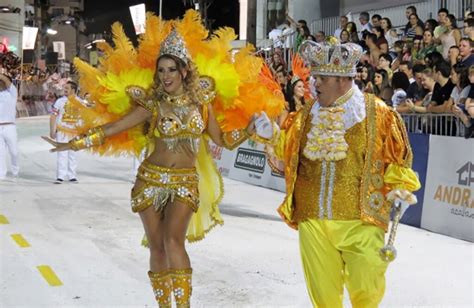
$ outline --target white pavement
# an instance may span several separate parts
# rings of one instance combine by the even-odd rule
[[[48,118],[41,117],[18,120],[21,171],[18,182],[0,182],[0,307],[156,307],[147,277],[148,263],[148,251],[139,245],[143,232],[139,217],[130,211],[129,194],[132,184],[132,160],[128,158],[102,158],[83,152],[79,153],[78,184],[53,185],[56,156],[48,152],[49,146],[38,137],[48,133]],[[299,258],[297,234],[280,221],[275,209],[283,197],[282,193],[225,179],[226,193],[221,208],[226,224],[212,231],[205,240],[188,246],[194,270],[193,307],[310,307]],[[473,244],[403,225],[399,229],[397,240],[398,258],[387,271],[387,290],[381,307],[474,307],[473,275],[474,259]],[[38,265],[48,265],[62,282],[61,286],[50,286],[37,269]],[[12,237],[19,233],[31,246],[22,249]],[[346,296],[346,306],[350,306]]]

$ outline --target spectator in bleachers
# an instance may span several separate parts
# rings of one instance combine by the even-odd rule
[[[392,81],[393,72],[391,68],[391,65],[392,59],[389,54],[383,53],[379,56],[378,66],[377,69],[382,69],[386,71],[390,83],[391,79]]]
[[[424,35],[423,34],[423,27],[419,25],[420,20],[417,14],[411,14],[409,18],[410,27],[407,30],[405,34],[405,39],[408,40],[414,40],[415,36],[419,35],[420,36]]]
[[[409,42],[404,42],[402,52],[402,61],[412,61],[412,54],[413,42],[407,41]]]
[[[370,32],[372,32],[372,26],[369,21],[370,20],[370,16],[368,12],[361,12],[359,15],[359,21],[362,27],[360,30],[361,34],[365,31]],[[361,38],[363,37],[361,36],[360,36]]]
[[[435,86],[431,100],[427,107],[427,111],[430,113],[451,113],[452,111],[450,101],[451,94],[455,86],[450,77],[451,75],[451,67],[449,63],[445,61],[441,61],[434,66],[434,76],[437,83]],[[454,121],[452,121],[451,117],[443,116],[439,116],[433,126],[432,124],[430,133],[439,135],[452,136],[456,136],[456,127]]]
[[[438,50],[434,40],[433,32],[429,30],[424,30],[422,43],[421,50],[417,52],[414,61],[418,63],[423,63],[425,58],[428,54]]]
[[[470,38],[472,41],[474,38],[474,18],[467,18],[469,19],[465,19],[463,25],[464,26],[463,29],[464,36]]]
[[[296,37],[295,42],[294,49],[295,53],[298,49],[300,45],[306,38],[310,33],[306,20],[301,19],[297,22],[286,13],[286,19],[290,24],[292,28],[296,29]]]
[[[448,52],[448,62],[453,66],[459,62],[460,54],[459,47],[457,46],[451,46]]]
[[[426,66],[422,64],[415,64],[412,69],[414,78],[415,81],[411,83],[407,90],[407,98],[411,99],[415,102],[420,102],[427,93],[426,89],[423,87],[422,80],[423,72],[426,68]]]
[[[384,35],[386,40],[387,40],[389,51],[394,51],[394,43],[398,40],[398,36],[396,30],[392,29],[392,24],[390,19],[386,17],[385,17],[381,19],[381,26],[384,31]]]
[[[430,19],[426,20],[423,28],[425,29],[423,30],[430,30],[433,34],[434,32],[434,31],[438,25],[438,22],[434,19]]]
[[[277,72],[275,76],[276,81],[278,82],[281,88],[283,94],[285,98],[285,102],[289,100],[288,95],[288,75],[286,71],[287,70],[281,70]]]
[[[272,56],[271,60],[269,64],[269,67],[273,75],[274,77],[278,71],[285,70],[285,64],[282,55],[278,52],[274,52]]]
[[[393,94],[391,98],[391,103],[392,107],[396,109],[400,104],[404,103],[407,96],[406,92],[410,84],[409,80],[406,74],[402,72],[395,72],[393,75],[391,83],[392,85]]]
[[[372,28],[381,26],[381,19],[382,19],[381,15],[377,14],[374,14],[371,19],[372,23]]]
[[[439,42],[439,38],[441,34],[445,33],[448,29],[445,26],[446,21],[449,14],[449,12],[446,8],[442,8],[438,10],[438,25],[434,30],[434,36],[437,41],[438,42]]]
[[[395,70],[397,70],[399,66],[399,65],[403,60],[403,51],[405,43],[405,42],[401,40],[394,42],[394,51],[391,53],[393,58],[392,64],[392,68]]]
[[[341,43],[346,43],[350,42],[350,36],[349,32],[345,29],[344,29],[340,32],[340,36],[338,37]]]
[[[346,30],[349,32],[350,36],[350,42],[355,43],[359,43],[359,39],[357,27],[355,23],[353,22],[349,22],[346,26]]]
[[[467,67],[474,65],[474,56],[472,53],[472,49],[474,48],[474,44],[472,40],[469,38],[464,38],[460,40],[459,49],[460,63],[464,64]]]
[[[443,57],[440,52],[435,51],[428,54],[427,55],[424,60],[425,64],[426,65],[430,68],[432,68],[439,62],[440,62],[444,61]]]
[[[440,61],[434,65],[434,79],[436,83],[430,103],[427,107],[427,111],[431,113],[446,113],[447,109],[448,102],[452,92],[455,85],[450,79],[451,71],[451,67],[449,63],[445,61]]]
[[[416,59],[418,52],[420,52],[422,48],[422,43],[423,37],[421,36],[416,35],[412,43],[411,57],[411,61],[416,61]]]
[[[424,96],[422,100],[415,100],[415,98],[410,98],[407,93],[407,98],[405,102],[405,106],[400,106],[397,109],[398,112],[403,113],[426,113],[428,104],[431,102],[432,96],[436,85],[436,81],[434,79],[434,74],[432,68],[427,68],[423,70],[422,75],[421,82],[423,87],[426,91],[426,95]],[[426,131],[426,122],[424,125]]]
[[[452,104],[452,111],[456,117],[458,117],[465,126],[465,133],[464,138],[474,138],[474,86],[472,86],[474,83],[474,67],[470,67],[468,71],[470,84],[471,84],[469,93],[464,105],[460,104]]]
[[[297,36],[295,40],[295,47],[294,51],[297,52],[299,48],[299,47],[304,40],[306,40],[307,36],[311,35],[309,28],[305,25],[303,25],[298,28]]]
[[[439,37],[442,47],[442,54],[444,59],[448,60],[448,54],[450,46],[458,46],[461,38],[461,34],[460,30],[456,27],[456,20],[453,14],[449,14],[445,19],[444,25],[445,31]]]
[[[469,92],[471,87],[469,79],[469,69],[464,65],[459,63],[453,66],[451,73],[451,81],[456,85],[453,89],[447,105],[445,112],[452,112],[452,105],[460,105],[464,106],[465,102],[468,97]]]
[[[319,31],[317,32],[316,32],[315,36],[316,42],[321,43],[325,41],[326,37],[325,32],[323,31]]]
[[[366,37],[365,42],[370,54],[370,64],[376,68],[379,64],[379,58],[382,53],[380,49],[378,47],[376,43],[377,41],[377,36],[372,33],[368,33]]]
[[[388,75],[386,70],[383,69],[379,69],[375,71],[374,80],[374,94],[383,100],[387,105],[391,105],[391,100],[393,93],[393,91],[390,85]]]
[[[348,17],[346,16],[340,16],[340,27],[335,30],[334,35],[335,37],[339,39],[341,35],[342,30],[346,29],[346,27],[348,23]]]
[[[366,64],[366,65],[361,66],[361,81],[363,82],[364,86],[364,92],[371,93],[375,92],[374,91],[374,87],[373,85],[375,72],[373,68],[370,64]]]
[[[417,10],[415,6],[408,6],[405,13],[408,21],[404,29],[404,36],[407,36],[407,33],[410,28],[412,28],[412,26],[410,20],[410,16],[413,14],[417,14]],[[424,25],[422,21],[420,19],[418,25],[421,27],[425,26]]]
[[[372,30],[373,32],[377,37],[376,45],[380,50],[383,53],[388,53],[388,43],[384,35],[384,30],[379,26],[374,26]]]
[[[398,70],[406,75],[410,83],[410,84],[414,82],[416,82],[415,81],[414,77],[413,79],[412,62],[408,61],[402,61],[399,66]]]
[[[269,32],[268,37],[273,43],[273,47],[276,48],[280,48],[284,47],[284,43],[285,39],[281,36],[283,36],[283,31],[285,28],[289,28],[289,26],[286,22],[281,25],[276,26]]]

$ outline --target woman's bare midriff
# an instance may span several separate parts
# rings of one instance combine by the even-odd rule
[[[163,141],[159,139],[155,139],[155,148],[152,154],[144,160],[147,162],[160,167],[169,168],[174,168],[178,169],[183,168],[194,168],[196,160],[196,154],[192,152],[190,148],[186,148],[180,152],[169,150],[167,146]],[[136,179],[135,184],[132,190],[139,189],[145,184],[141,179]]]
[[[169,150],[167,146],[163,141],[159,139],[155,139],[155,147],[154,152],[145,160],[148,162],[161,167],[170,168],[191,168],[195,167],[196,157],[196,153],[192,152],[190,147],[187,145],[181,147],[181,151],[177,151]]]

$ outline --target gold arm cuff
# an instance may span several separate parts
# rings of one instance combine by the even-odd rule
[[[102,127],[97,127],[89,130],[86,134],[81,136],[77,136],[69,141],[72,150],[76,151],[95,146],[98,146],[103,144],[105,139],[105,135],[103,130]]]
[[[236,129],[229,132],[224,132],[222,136],[222,138],[223,144],[226,149],[231,150],[235,149],[237,147],[250,137],[250,136],[246,129],[240,129],[238,130]]]

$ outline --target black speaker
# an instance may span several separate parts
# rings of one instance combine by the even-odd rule
[[[35,55],[34,50],[23,50],[23,63],[26,64],[33,64]]]
[[[58,53],[56,52],[49,52],[47,53],[46,54],[46,65],[57,65],[58,63]]]

